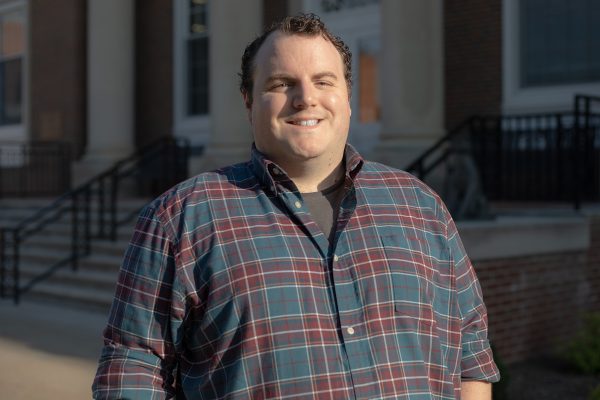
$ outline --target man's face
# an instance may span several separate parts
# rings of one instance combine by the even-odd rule
[[[272,160],[285,168],[308,160],[317,159],[323,166],[341,162],[348,133],[351,113],[349,101],[349,95],[344,76],[344,69],[341,56],[331,43],[320,36],[311,36],[289,35],[276,31],[269,36],[258,51],[255,60],[253,99],[249,112],[255,143],[258,149]]]

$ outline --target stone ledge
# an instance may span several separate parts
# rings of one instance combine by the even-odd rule
[[[590,243],[590,223],[589,218],[583,217],[504,217],[489,221],[468,221],[456,223],[464,245],[470,258],[475,261],[530,256],[544,254],[578,251],[587,251]]]

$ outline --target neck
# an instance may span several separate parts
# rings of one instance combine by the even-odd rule
[[[299,164],[290,165],[285,169],[289,176],[298,188],[301,193],[307,193],[320,191],[330,187],[337,183],[341,179],[343,179],[344,175],[343,156],[340,160],[332,160],[325,165],[320,165],[320,163],[311,163],[310,161]]]

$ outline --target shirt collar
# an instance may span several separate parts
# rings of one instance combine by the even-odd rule
[[[292,191],[297,190],[295,185],[282,168],[274,162],[270,160],[253,145],[251,155],[251,169],[263,187],[267,190],[276,194],[278,190],[278,185],[285,187]],[[345,167],[346,179],[354,180],[364,163],[364,159],[351,144],[346,144],[344,157],[345,163]]]

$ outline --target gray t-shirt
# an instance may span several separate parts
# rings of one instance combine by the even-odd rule
[[[302,193],[303,198],[315,221],[322,231],[328,238],[330,244],[333,242],[336,229],[336,225],[341,199],[342,201],[344,190],[344,179],[341,180],[325,190],[317,192]]]

